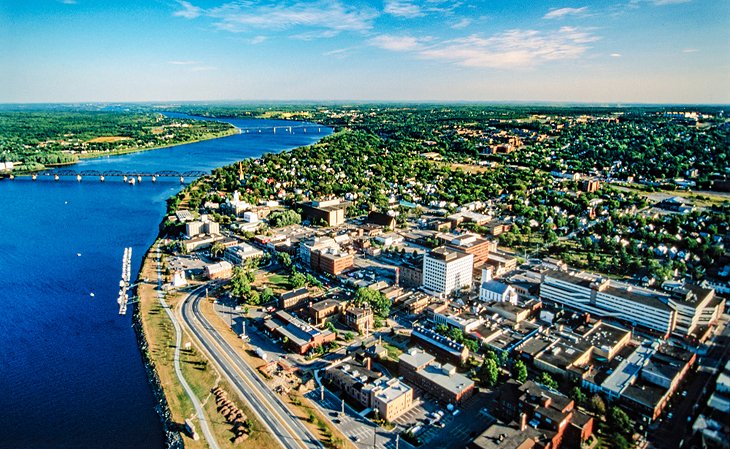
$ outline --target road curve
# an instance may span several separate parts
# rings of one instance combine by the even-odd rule
[[[209,428],[205,412],[199,400],[183,376],[180,365],[180,352],[182,333],[180,325],[176,317],[171,311],[164,298],[164,294],[162,288],[162,276],[160,266],[160,258],[159,247],[156,247],[157,251],[156,260],[156,264],[158,280],[158,287],[157,292],[158,300],[172,322],[174,326],[176,337],[174,356],[174,367],[177,378],[191,400],[199,420],[203,435],[211,449],[219,449],[217,442]]]
[[[217,331],[200,311],[199,303],[203,297],[205,286],[195,290],[183,300],[180,311],[182,320],[204,350],[252,410],[274,438],[286,449],[322,449],[322,445],[301,422],[280,400],[268,387],[253,369],[237,355],[235,351],[230,345]]]

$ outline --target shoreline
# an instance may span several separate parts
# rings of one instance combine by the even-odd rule
[[[156,150],[206,141],[229,137],[240,133],[240,129],[233,124],[232,127],[228,132],[218,135],[185,141],[146,148],[140,148],[117,150],[113,150],[106,152],[101,152],[77,154],[78,160],[71,162],[44,165],[43,168],[35,170],[19,170],[14,173],[8,173],[7,176],[11,175],[18,176],[25,176],[51,169],[62,167],[72,166],[85,160],[98,159],[105,157],[110,157]]]
[[[161,355],[155,353],[155,348],[175,344],[163,330],[163,334],[154,336],[154,317],[145,315],[152,313],[157,314],[152,309],[156,308],[157,296],[156,284],[149,277],[147,281],[140,283],[137,288],[138,303],[133,308],[133,327],[147,377],[156,401],[155,409],[162,424],[165,437],[165,447],[169,449],[177,449],[185,447],[208,447],[204,438],[195,441],[186,434],[182,424],[174,419],[185,417],[189,404],[181,396],[180,391],[182,387],[171,375],[160,370],[168,369],[165,352]],[[161,226],[167,216],[168,209],[158,225],[158,232],[149,248],[145,252],[137,277],[137,282],[145,278],[146,271],[155,263],[154,251],[160,251],[159,244],[163,239]],[[240,129],[234,125],[230,132],[221,136],[152,148],[127,152],[145,151],[218,138],[228,137],[235,134],[240,133]],[[207,385],[208,393],[214,388],[223,387],[230,392],[228,384],[215,369],[217,376],[214,385]],[[266,437],[256,436],[245,442],[242,447],[255,447],[247,444],[268,443]],[[203,352],[195,349],[195,358],[204,361],[206,367],[211,363]],[[204,404],[204,408],[209,419],[216,418],[216,409]],[[173,295],[174,299],[169,300],[171,309],[177,309],[179,292]],[[219,425],[214,425],[213,434],[226,434]],[[125,153],[108,153],[85,158],[116,155]],[[204,375],[192,382],[205,381]],[[187,332],[183,332],[184,338],[190,342]],[[248,411],[248,407],[241,403],[241,408]],[[227,447],[228,441],[218,441]],[[258,429],[262,428],[255,418]],[[283,151],[293,151],[293,147]],[[200,432],[200,428],[196,425],[196,431]],[[306,146],[315,145],[318,141]]]

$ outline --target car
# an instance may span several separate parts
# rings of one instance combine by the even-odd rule
[[[360,440],[360,438],[358,436],[354,435],[350,437],[353,442],[359,442]]]

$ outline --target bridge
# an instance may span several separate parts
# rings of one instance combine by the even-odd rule
[[[97,170],[87,170],[55,169],[53,170],[46,170],[30,174],[31,179],[34,181],[40,178],[52,178],[56,181],[66,178],[75,179],[80,182],[85,178],[94,178],[98,179],[102,182],[109,178],[120,178],[124,183],[134,184],[147,178],[154,182],[161,178],[178,178],[182,184],[187,179],[193,179],[204,176],[209,175],[211,172],[203,171],[186,171],[182,172],[171,170],[166,170],[154,172],[146,171],[132,171],[110,170],[105,171]],[[9,179],[14,179],[15,175],[10,175]]]
[[[300,131],[304,133],[311,132],[321,133],[321,126],[313,125],[281,125],[283,126],[267,127],[248,127],[238,128],[242,134],[256,133],[271,132],[276,135],[277,130],[285,132],[285,133],[294,134],[295,130]]]

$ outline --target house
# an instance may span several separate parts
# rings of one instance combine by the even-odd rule
[[[344,318],[344,323],[350,328],[356,331],[367,335],[374,327],[374,317],[372,309],[369,307],[356,307],[352,306],[345,309]]]
[[[264,322],[265,332],[269,335],[281,338],[287,348],[299,354],[305,354],[314,348],[323,345],[336,339],[336,334],[327,329],[321,330],[314,327],[284,311],[278,311],[272,317]]]
[[[472,272],[474,264],[474,256],[469,254],[442,246],[434,249],[424,256],[423,271],[423,287],[427,290],[443,296],[447,296],[454,292],[464,288],[470,289],[472,282]]]
[[[288,291],[281,294],[279,298],[278,305],[280,309],[286,310],[290,310],[302,306],[310,297],[309,290],[305,287],[297,289]]]
[[[226,279],[231,277],[232,275],[233,266],[229,262],[225,261],[220,262],[206,265],[204,271],[206,278],[211,279]]]
[[[370,211],[365,222],[377,225],[383,228],[393,230],[396,228],[396,218],[392,216],[385,213],[375,212],[377,211]]]

